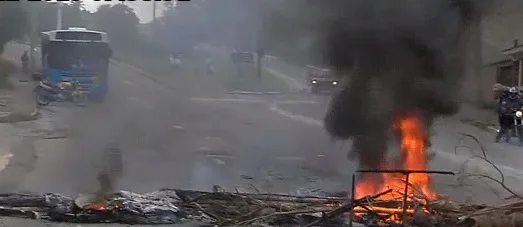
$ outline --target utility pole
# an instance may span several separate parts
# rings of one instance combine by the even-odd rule
[[[36,44],[38,40],[37,27],[38,29],[38,17],[37,10],[35,6],[35,4],[28,4],[29,11],[30,15],[31,30],[30,35],[30,41],[29,62],[29,66],[30,74],[34,73],[35,72],[35,68],[36,58],[34,48],[35,50]]]
[[[265,55],[265,51],[263,47],[264,41],[263,43],[262,37],[262,33],[263,21],[262,23],[263,15],[263,7],[262,9],[260,2],[258,6],[255,10],[257,10],[257,17],[258,15],[257,22],[257,26],[255,34],[256,34],[255,40],[256,50],[256,74],[259,79],[261,78],[263,64],[262,66],[262,61]]]
[[[475,50],[473,60],[473,64],[474,69],[473,71],[475,75],[473,75],[477,81],[477,95],[476,102],[478,106],[482,106],[485,104],[484,97],[485,97],[483,91],[484,87],[483,74],[482,76],[483,70],[483,60],[482,56],[483,52],[482,47],[482,36],[483,34],[482,21],[484,14],[480,14],[473,23],[472,28],[473,29],[472,34],[472,45],[471,49]]]
[[[57,9],[57,24],[56,26],[57,30],[63,29],[62,28],[62,10],[63,2],[58,2]]]
[[[150,34],[155,34],[153,33],[157,32],[156,17],[156,2],[157,1],[153,0],[152,11],[152,20],[150,24]],[[158,41],[158,38],[152,38],[155,36],[151,35],[148,38],[156,42]]]
[[[152,18],[152,22],[154,25],[156,18],[156,0],[153,0],[153,7]]]

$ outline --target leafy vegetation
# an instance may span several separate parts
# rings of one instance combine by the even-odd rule
[[[101,5],[94,13],[86,10],[82,1],[74,1],[69,4],[62,4],[62,27],[85,27],[108,32],[113,45],[117,51],[142,55],[144,58],[165,59],[171,54],[190,54],[195,46],[201,43],[205,43],[239,49],[254,50],[258,48],[263,48],[270,54],[294,58],[298,61],[304,61],[314,54],[309,51],[316,41],[313,35],[320,27],[322,20],[318,20],[325,5],[311,0],[306,0],[311,7],[305,8],[292,7],[298,0],[225,0],[221,1],[199,0],[194,0],[187,2],[164,2],[163,13],[151,24],[141,24],[133,9],[124,4]],[[39,32],[56,29],[57,13],[57,2],[8,2],[0,6],[0,46],[14,39],[18,39],[25,34],[30,37],[29,12],[35,13],[37,22],[35,31]]]
[[[2,53],[5,44],[14,39],[19,38],[23,36],[27,28],[28,23],[27,16],[27,12],[24,8],[24,5],[20,2],[6,2],[1,4],[0,5],[0,53]]]
[[[32,121],[36,120],[41,116],[37,113],[39,112],[25,113],[11,112],[3,115],[0,115],[0,123],[14,123],[21,122]]]
[[[106,4],[99,7],[97,11],[91,14],[94,24],[98,30],[104,31],[108,33],[112,41],[113,39],[113,45],[117,45],[123,48],[134,46],[139,37],[138,34],[138,26],[140,21],[133,9],[126,5],[122,4],[108,5]]]
[[[0,58],[0,89],[12,89],[13,87],[13,85],[9,79],[9,77],[12,72],[14,67],[12,63],[13,62],[10,62]]]
[[[299,15],[300,10],[288,6],[287,1],[275,0],[225,0],[221,1],[203,0],[194,0],[187,2],[164,2],[163,13],[153,22],[146,24],[141,24],[134,10],[126,4],[108,4],[99,6],[95,13],[86,10],[81,0],[62,5],[62,27],[85,27],[89,29],[100,30],[108,32],[114,51],[115,57],[145,68],[156,70],[156,73],[170,70],[169,63],[169,55],[180,55],[185,59],[194,59],[194,47],[202,43],[206,43],[217,46],[253,51],[258,48],[264,48],[268,54],[283,56],[298,62],[305,62],[309,61],[311,53],[307,51],[314,39],[310,38],[298,38],[307,36],[317,23],[310,19],[312,27],[296,26],[295,20],[302,19]],[[25,34],[26,38],[32,37],[31,16],[36,16],[36,33],[56,29],[57,19],[57,2],[44,2],[27,3],[9,2],[0,6],[0,47],[11,40],[22,38]],[[313,15],[316,11],[311,9],[305,13]]]
[[[21,38],[24,34],[28,26],[27,16],[27,12],[21,2],[7,2],[0,4],[0,54],[3,53],[4,48],[5,44],[11,41],[11,40]],[[13,70],[13,64],[10,62],[0,58],[0,89],[12,89],[14,85],[10,82],[9,77]],[[16,21],[16,23],[12,22]]]

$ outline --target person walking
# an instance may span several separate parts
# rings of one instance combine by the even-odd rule
[[[28,53],[29,52],[25,51],[24,52],[20,59],[22,64],[23,73],[27,74],[29,69],[29,58]]]

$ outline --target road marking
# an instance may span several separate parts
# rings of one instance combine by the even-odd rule
[[[171,126],[175,129],[182,130],[185,128],[183,126],[177,125],[173,125]]]
[[[312,118],[301,115],[291,113],[291,112],[283,110],[279,106],[283,104],[302,103],[314,103],[316,102],[308,101],[279,101],[274,103],[270,106],[270,110],[276,112],[276,113],[281,115],[292,119],[312,126],[316,126],[323,127],[323,122]]]
[[[305,157],[295,156],[274,156],[272,157],[268,157],[268,158],[280,161],[302,161],[307,159]],[[211,154],[210,154],[204,156],[207,158],[211,158],[215,160],[228,159],[234,159],[236,158],[232,155]],[[318,157],[320,157],[319,155]]]
[[[277,101],[278,105],[283,104],[318,104],[320,103],[316,101],[304,100],[281,100]]]
[[[225,99],[209,98],[205,98],[193,97],[192,96],[191,101],[211,102],[227,102],[246,103],[265,103],[265,101],[264,100],[246,99],[229,99],[223,98]]]
[[[210,151],[213,150],[209,147],[200,147],[199,150],[202,151]]]
[[[295,90],[300,91],[304,90],[307,88],[305,84],[300,82],[297,80],[272,68],[265,67],[262,69],[272,75],[281,80],[287,84],[291,90]]]
[[[220,158],[233,159],[235,158],[231,155],[227,154],[208,154],[206,155],[205,156],[205,157],[210,158]]]
[[[487,126],[488,129],[494,132],[497,132],[498,130],[498,128],[491,126]]]
[[[133,85],[133,83],[131,81],[125,80],[122,82],[127,85]]]
[[[279,102],[272,103],[271,110],[279,114],[304,123],[315,126],[323,126],[323,122],[318,120],[300,115],[294,114],[279,108],[279,105],[292,103],[297,101],[283,101]],[[517,169],[509,166],[501,165],[496,163],[496,166],[505,174],[518,179],[523,179],[523,169]],[[440,157],[444,158],[455,163],[463,163],[471,158],[458,156],[457,155],[447,152],[436,150],[433,152]],[[476,167],[486,172],[490,172],[495,171],[492,166],[485,162],[481,160],[473,160],[468,162],[468,167]]]
[[[279,107],[280,105],[289,104],[320,104],[316,101],[302,100],[285,100],[283,101],[276,101],[270,106],[270,110],[275,112],[283,116],[291,118],[291,119],[299,121],[306,124],[323,127],[323,122],[318,120],[289,112],[284,110]],[[221,102],[226,102],[249,103],[264,103],[267,102],[263,100],[247,99],[224,99],[208,98],[204,98],[192,97],[191,99],[192,101]]]
[[[273,159],[285,161],[302,161],[306,159],[305,157],[291,156],[282,156],[278,157],[272,157]]]
[[[216,164],[221,165],[225,165],[226,164],[223,160],[215,158],[216,159],[213,159]]]
[[[283,92],[273,91],[258,92],[252,91],[229,91],[226,93],[231,94],[235,94],[252,95],[273,95],[280,94]]]

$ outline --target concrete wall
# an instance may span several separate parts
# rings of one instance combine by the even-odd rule
[[[497,68],[494,66],[485,66],[482,68],[481,77],[482,82],[481,85],[481,92],[480,96],[481,100],[480,107],[494,107],[495,105],[495,101],[493,98],[492,86],[496,83],[496,78]]]
[[[510,58],[501,54],[501,50],[509,48],[513,46],[514,39],[519,39],[519,44],[523,44],[523,1],[517,0],[495,0],[494,4],[490,7],[490,11],[482,18],[481,25],[481,56],[482,66],[481,73],[474,78],[470,75],[467,75],[464,90],[464,100],[469,101],[473,101],[474,88],[467,86],[473,84],[473,80],[477,79],[481,80],[480,86],[482,91],[475,94],[479,94],[480,99],[476,98],[479,102],[485,105],[492,103],[492,95],[491,90],[492,86],[495,82],[496,74],[496,67],[486,65]],[[466,67],[471,67],[470,64]]]
[[[484,50],[483,58],[485,62],[493,62],[500,59],[499,51],[513,46],[513,39],[519,39],[520,43],[523,43],[523,1],[507,0],[495,0],[496,3],[490,12],[482,18],[482,39]],[[495,49],[497,49],[497,53],[494,53]]]
[[[482,80],[478,79],[482,73],[481,48],[481,23],[478,21],[471,25],[465,33],[465,37],[460,44],[461,51],[463,54],[464,72],[464,78],[461,91],[461,100],[465,102],[472,103],[476,103],[480,102],[479,97],[481,97]]]

